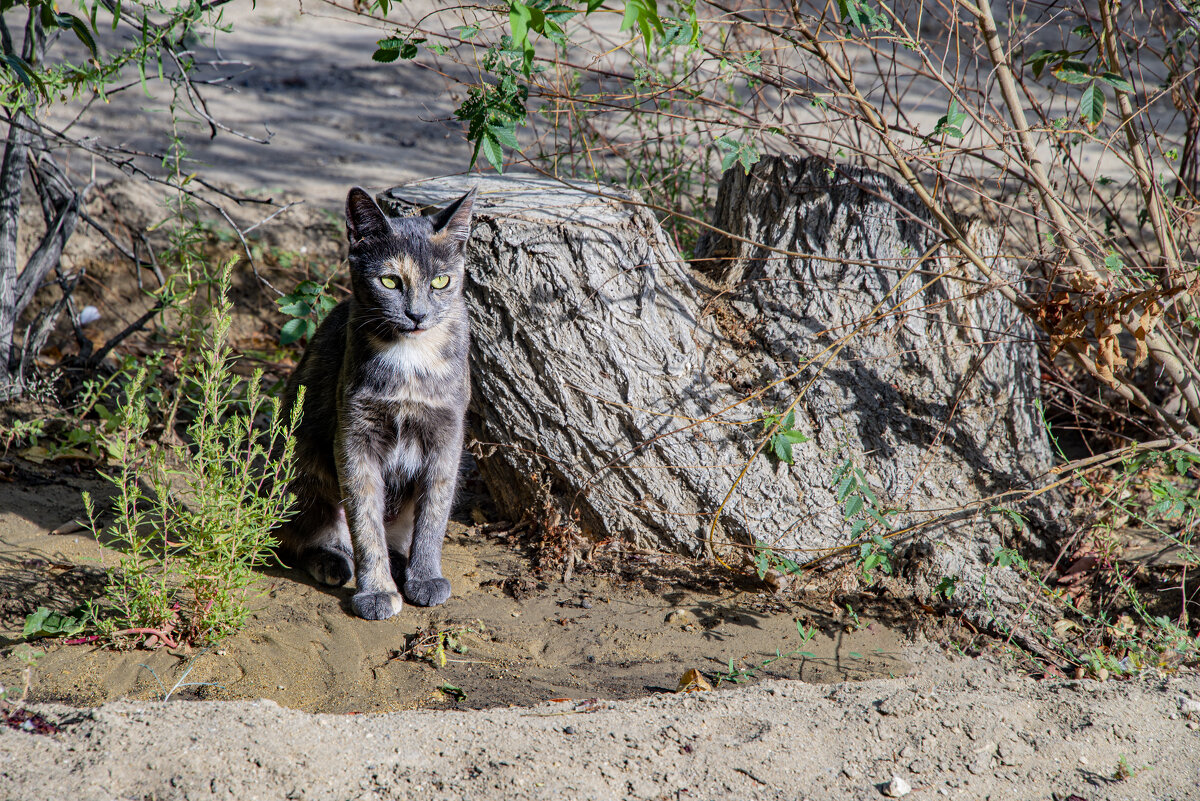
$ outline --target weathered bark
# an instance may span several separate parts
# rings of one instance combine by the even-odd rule
[[[622,537],[643,545],[699,554],[718,508],[716,539],[794,549],[801,562],[853,540],[833,483],[833,471],[848,458],[861,469],[898,528],[1020,483],[1044,468],[1048,455],[1035,410],[1037,367],[1029,330],[993,291],[965,280],[955,261],[940,252],[900,280],[937,238],[911,193],[879,175],[853,169],[829,178],[816,163],[768,158],[747,176],[734,169],[723,179],[714,224],[739,236],[813,257],[792,257],[722,236],[705,236],[697,254],[710,273],[730,282],[719,295],[704,287],[670,246],[650,213],[622,191],[524,178],[444,179],[391,189],[379,199],[396,213],[443,203],[477,183],[480,191],[466,287],[473,323],[472,374],[480,469],[503,512],[515,520],[531,515],[540,502],[534,472],[540,472],[592,537]],[[795,427],[813,439],[794,447],[794,466],[754,451],[763,430],[763,413],[785,407],[811,378],[816,380],[797,406]],[[974,552],[999,544],[994,524],[975,514],[938,526],[938,540],[961,539]],[[866,320],[884,298],[878,321],[867,323],[822,371],[822,350]],[[757,397],[746,398],[797,370],[800,374]],[[966,558],[955,548],[955,559],[936,559],[945,571]]]
[[[940,232],[912,192],[884,176],[865,169],[830,165],[820,159],[765,158],[748,173],[734,168],[723,177],[711,224],[729,235],[708,231],[698,243],[695,264],[713,275],[726,291],[736,321],[748,329],[747,359],[758,368],[757,383],[766,384],[801,369],[778,399],[782,405],[812,381],[797,408],[797,427],[816,436],[802,447],[806,462],[791,469],[806,490],[798,516],[800,536],[784,534],[782,543],[799,545],[823,534],[825,545],[844,541],[847,525],[831,491],[830,466],[848,456],[860,468],[886,508],[900,509],[894,526],[905,529],[958,508],[970,510],[941,520],[918,540],[937,546],[924,549],[932,575],[975,578],[1002,542],[1008,524],[991,504],[979,505],[978,501],[1026,484],[1051,466],[1051,454],[1038,409],[1039,371],[1032,325],[992,287],[971,278],[968,268],[951,250],[940,246]],[[998,236],[973,220],[965,226],[977,249],[990,258],[996,273],[1015,283],[1023,280],[1008,260],[999,256]],[[823,364],[844,337],[846,343],[825,368]],[[1033,511],[1044,520],[1050,514],[1041,506]]]
[[[13,312],[17,295],[18,269],[18,252],[17,248],[21,193],[25,177],[27,154],[31,136],[20,123],[28,117],[19,111],[13,113],[14,124],[10,124],[7,133],[3,159],[0,163],[0,396],[14,383],[10,371],[12,343],[17,316]]]

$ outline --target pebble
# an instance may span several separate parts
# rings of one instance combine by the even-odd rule
[[[572,735],[576,734],[576,729],[572,726],[567,726],[563,728],[563,733],[568,735]]]
[[[583,598],[580,603],[581,608],[586,609],[590,609],[594,607],[591,600],[587,598]]]
[[[893,775],[888,783],[882,790],[884,795],[891,798],[899,798],[908,794],[912,791],[912,787],[906,780],[901,777]]]
[[[1178,697],[1178,704],[1180,712],[1185,715],[1200,715],[1200,701],[1183,696]]]
[[[676,609],[669,613],[665,618],[665,622],[672,625],[680,625],[695,622],[696,618],[690,611],[682,609]]]

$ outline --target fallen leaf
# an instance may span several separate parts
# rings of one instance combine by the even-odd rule
[[[693,668],[686,671],[679,680],[678,687],[676,692],[681,693],[700,691],[712,691],[713,687],[698,670]]]

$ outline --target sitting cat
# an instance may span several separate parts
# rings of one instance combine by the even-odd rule
[[[321,324],[286,386],[284,404],[289,413],[301,386],[305,387],[301,420],[296,432],[296,475],[289,488],[296,500],[296,514],[278,533],[285,558],[327,585],[340,586],[356,576],[352,608],[360,617],[375,620],[389,618],[403,607],[399,587],[411,602],[424,606],[442,604],[452,592],[441,570],[441,550],[459,472],[465,411],[470,393],[468,369],[469,320],[462,293],[465,247],[469,234],[474,190],[430,217],[388,218],[365,191],[356,187],[347,194],[346,212],[352,297],[340,303]]]

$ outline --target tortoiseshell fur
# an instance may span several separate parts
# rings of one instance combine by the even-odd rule
[[[357,615],[372,620],[389,618],[402,608],[402,594],[415,604],[427,606],[445,603],[452,591],[441,570],[441,550],[459,472],[465,411],[470,393],[468,369],[468,317],[462,294],[465,246],[469,233],[473,191],[433,216],[387,218],[366,192],[356,187],[348,194],[346,211],[352,297],[339,304],[319,327],[285,389],[285,408],[290,411],[301,385],[305,387],[302,417],[296,435],[296,476],[289,489],[296,498],[297,512],[279,533],[284,556],[321,582],[339,587],[356,577],[352,606]],[[439,276],[449,276],[448,286],[439,290],[431,283]]]

